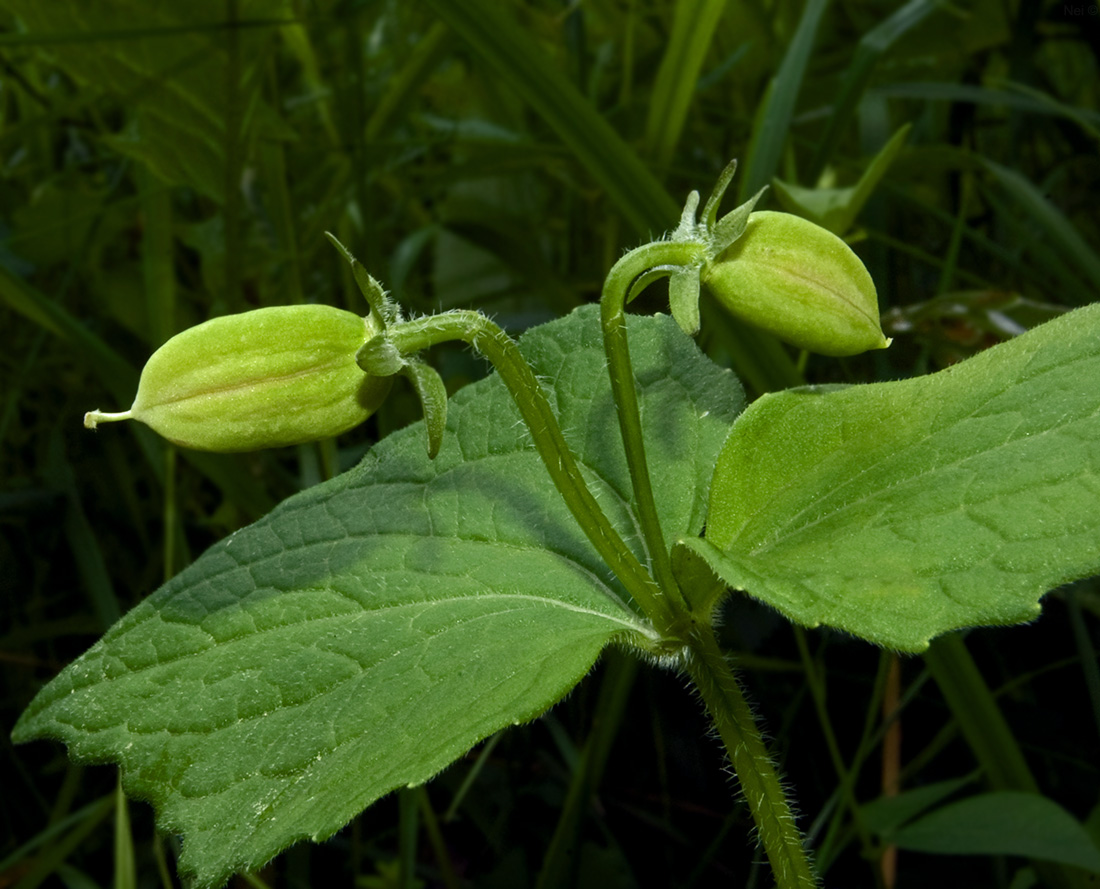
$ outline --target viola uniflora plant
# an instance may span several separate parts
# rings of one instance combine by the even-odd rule
[[[493,732],[538,717],[578,684],[609,644],[689,677],[728,755],[778,887],[817,886],[813,867],[775,766],[713,625],[717,608],[734,590],[755,597],[804,627],[830,626],[889,649],[920,653],[933,637],[967,626],[1034,620],[1046,590],[1100,571],[1100,307],[1081,308],[937,374],[894,383],[790,389],[746,403],[740,382],[694,347],[701,297],[803,349],[837,356],[886,347],[872,278],[844,241],[799,217],[753,210],[757,198],[719,218],[732,164],[700,213],[694,193],[672,235],[630,251],[609,272],[600,303],[512,338],[477,311],[453,311],[409,320],[342,245],[367,303],[366,317],[318,306],[260,310],[207,322],[172,339],[148,361],[133,407],[122,414],[88,413],[87,424],[133,417],[185,447],[226,451],[279,446],[340,433],[373,413],[398,375],[408,378],[423,404],[424,424],[385,437],[353,470],[287,499],[265,518],[218,544],[120,620],[100,641],[41,690],[14,728],[13,739],[60,738],[77,762],[117,762],[127,793],[153,803],[161,828],[182,835],[181,873],[195,887],[217,887],[236,872],[255,870],[295,841],[328,838],[373,801],[397,788],[422,784]],[[449,398],[424,353],[448,339],[465,341],[493,364],[496,373]],[[627,316],[628,301],[659,278],[668,278],[672,316]]]

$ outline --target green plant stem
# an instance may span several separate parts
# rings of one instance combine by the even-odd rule
[[[949,706],[965,738],[994,790],[1010,790],[1040,793],[1038,785],[1009,726],[965,645],[961,633],[953,633],[936,638],[923,655],[926,664]]]
[[[669,553],[660,524],[646,460],[640,413],[627,336],[625,305],[630,286],[641,275],[658,266],[692,266],[702,261],[707,246],[698,242],[659,241],[648,244],[627,253],[612,267],[605,281],[601,298],[601,320],[611,385],[640,521],[655,579],[667,595],[684,611],[690,610],[673,577]]]
[[[589,490],[535,374],[512,338],[486,317],[474,311],[453,311],[391,326],[385,336],[403,355],[447,341],[464,340],[490,360],[514,399],[552,479],[586,535],[661,634],[675,637],[682,623],[677,617],[687,609],[674,582],[667,590],[676,592],[677,601],[659,588],[610,523]],[[779,778],[738,683],[709,626],[695,625],[686,639],[684,663],[705,704],[739,778],[779,889],[804,889],[817,886]],[[658,264],[690,265],[703,255],[700,244],[661,242],[635,250],[617,263],[608,279],[603,307],[605,342],[623,435],[639,504],[648,495],[649,523],[646,543],[664,558],[670,582],[673,578],[657,517],[645,459],[637,397],[627,345],[624,306],[630,283],[641,273]]]
[[[406,787],[398,790],[398,860],[399,866],[397,883],[399,889],[412,889],[416,884],[415,869],[418,856],[419,822],[417,788]]]
[[[456,872],[439,825],[438,819],[432,806],[426,788],[422,785],[417,787],[414,791],[419,807],[424,829],[433,851],[440,874],[440,880],[447,889],[460,889],[462,884]]]
[[[134,848],[128,806],[129,804],[122,787],[120,775],[116,787],[114,861],[114,889],[135,889],[137,880]]]
[[[768,857],[778,889],[804,889],[818,886],[779,778],[740,686],[710,627],[697,624],[691,635],[685,660],[686,670],[699,692],[729,756],[756,824],[760,840]]]
[[[240,179],[242,163],[241,74],[241,57],[239,24],[239,0],[225,0],[226,30],[226,94],[224,143],[225,151],[224,208],[225,284],[229,305],[237,309],[243,298],[242,289],[243,247]]]
[[[600,782],[615,739],[618,734],[639,664],[639,659],[623,651],[612,648],[603,654],[604,672],[590,732],[580,753],[557,824],[536,883],[536,889],[553,889],[557,887],[578,885],[582,843],[582,820],[590,807],[594,793]]]
[[[513,340],[500,327],[477,311],[457,310],[393,325],[387,330],[386,338],[405,355],[445,342],[457,340],[467,342],[490,361],[517,404],[537,450],[566,504],[593,545],[617,576],[660,634],[667,635],[675,622],[671,608],[654,581],[611,524],[593,496],[567,443],[548,400],[532,369]]]
[[[851,816],[851,823],[859,840],[864,856],[870,858],[873,852],[872,838],[862,816],[860,807],[855,795],[854,784],[858,774],[859,762],[852,768],[846,767],[826,706],[827,690],[825,676],[817,670],[814,659],[810,651],[805,630],[797,624],[792,627],[802,662],[806,679],[830,757],[839,780],[838,791]],[[874,869],[875,885],[881,887],[883,882],[878,868]]]

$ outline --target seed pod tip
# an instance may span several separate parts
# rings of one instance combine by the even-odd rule
[[[132,418],[132,412],[128,410],[123,412],[104,412],[97,409],[85,413],[84,418],[84,427],[90,429],[95,429],[100,422],[116,422]]]

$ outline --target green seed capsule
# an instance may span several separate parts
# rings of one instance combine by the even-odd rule
[[[891,343],[881,330],[875,286],[865,267],[844,241],[814,223],[790,214],[764,211],[751,214],[744,233],[703,270],[702,282],[733,315],[800,348],[825,355],[843,356],[886,347]]]
[[[356,351],[381,328],[371,319],[321,304],[261,309],[213,319],[174,336],[152,355],[142,372],[137,394],[130,411],[112,415],[93,410],[85,416],[85,425],[93,429],[98,422],[132,418],[142,422],[167,439],[179,445],[200,450],[234,452],[285,446],[333,436],[364,422],[379,406],[390,390],[391,379],[366,375],[355,362]]]

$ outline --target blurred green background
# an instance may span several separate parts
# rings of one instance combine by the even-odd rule
[[[597,299],[605,272],[624,250],[673,229],[688,191],[707,192],[730,157],[742,161],[727,206],[770,184],[760,208],[793,210],[824,221],[852,243],[875,277],[891,350],[844,361],[800,356],[705,306],[701,348],[740,373],[752,395],[801,382],[894,379],[935,370],[1077,305],[1100,300],[1100,18],[1094,5],[1024,0],[898,3],[812,0],[419,0],[138,2],[134,0],[0,0],[0,619],[4,725],[8,728],[39,687],[128,609],[214,541],[262,515],[285,496],[353,465],[376,438],[419,418],[418,403],[401,389],[367,425],[333,442],[243,456],[178,451],[136,425],[82,430],[83,411],[128,407],[143,360],[173,333],[215,315],[286,303],[320,302],[366,312],[343,262],[321,234],[332,230],[413,313],[476,306],[514,333]],[[323,847],[298,846],[261,876],[272,886],[770,886],[718,750],[678,677],[645,668],[631,681],[616,655],[538,724],[504,733],[418,793],[384,800]],[[852,814],[883,793],[881,703],[890,657],[835,634],[798,632],[741,598],[730,604],[723,628],[773,738],[828,885],[876,885],[876,833]],[[1031,627],[973,632],[967,641],[1043,791],[1100,832],[1100,689],[1095,650],[1100,597],[1091,580],[1047,597],[1044,617]],[[155,839],[148,806],[130,805],[131,824],[115,828],[114,771],[69,765],[59,744],[12,748],[4,731],[0,887],[172,885],[173,838]],[[969,776],[984,762],[918,658],[900,663],[901,787]],[[896,885],[1028,886],[1022,860],[901,852]],[[453,391],[487,371],[467,349],[438,349],[431,357]],[[558,820],[582,772],[596,784],[577,821]],[[578,769],[591,744],[607,752],[606,768]],[[639,299],[638,312],[663,308],[657,292]]]

